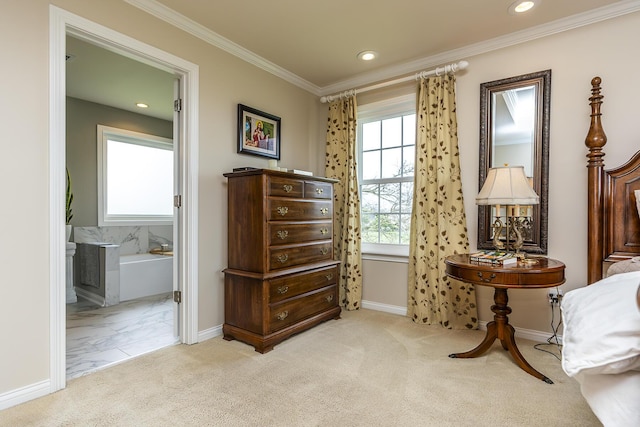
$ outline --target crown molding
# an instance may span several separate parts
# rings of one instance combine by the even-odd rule
[[[411,74],[416,72],[492,51],[531,41],[551,35],[632,13],[640,10],[640,0],[623,0],[610,5],[534,27],[431,56],[383,68],[326,86],[320,87],[269,61],[154,0],[124,0],[128,3],[202,40],[317,96],[324,96]]]
[[[123,0],[126,2],[148,13],[153,16],[170,24],[198,38],[235,56],[284,80],[307,91],[319,96],[321,91],[320,87],[273,63],[196,22],[159,3],[155,0]]]
[[[407,75],[413,74],[422,70],[436,67],[446,63],[455,62],[463,59],[531,41],[548,36],[632,13],[640,11],[640,0],[624,0],[617,3],[527,29],[477,43],[424,58],[395,65],[359,75],[321,88],[321,97],[336,93]]]

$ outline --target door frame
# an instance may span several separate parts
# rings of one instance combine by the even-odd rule
[[[178,252],[178,285],[182,293],[182,306],[179,311],[180,343],[191,344],[198,342],[198,179],[199,69],[197,65],[52,5],[49,5],[49,55],[49,230],[50,254],[49,261],[50,293],[50,393],[57,391],[66,387],[66,292],[64,195],[66,190],[65,166],[66,162],[66,80],[65,59],[67,34],[87,40],[104,48],[171,73],[179,79],[182,98],[182,110],[178,117],[179,141],[180,165],[177,178],[182,199],[182,206],[175,218]]]

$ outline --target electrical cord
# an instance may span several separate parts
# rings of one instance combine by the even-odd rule
[[[534,349],[541,351],[551,354],[559,360],[561,359],[557,354],[551,351],[541,348],[541,346],[551,346],[555,345],[560,353],[562,353],[562,345],[559,340],[558,333],[559,329],[562,324],[562,320],[561,316],[557,326],[554,326],[555,318],[555,304],[551,304],[551,329],[553,333],[546,341],[546,343],[539,343],[534,345]]]

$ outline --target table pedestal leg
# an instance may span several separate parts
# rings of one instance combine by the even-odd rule
[[[490,309],[494,312],[494,321],[487,323],[487,332],[482,342],[475,348],[467,352],[450,354],[449,358],[471,358],[478,357],[489,349],[497,338],[499,339],[503,348],[509,352],[520,368],[537,378],[549,384],[553,384],[553,381],[534,369],[524,358],[518,349],[514,338],[515,330],[508,322],[508,316],[512,311],[508,304],[507,288],[495,288],[494,299],[495,304]]]

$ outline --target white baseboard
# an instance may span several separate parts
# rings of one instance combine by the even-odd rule
[[[365,309],[369,309],[403,316],[407,316],[407,307],[396,306],[363,300],[361,306]],[[548,338],[552,336],[552,333],[522,328],[514,327],[518,337],[542,343],[547,341]],[[479,330],[486,330],[487,321],[479,321]],[[561,344],[562,342],[562,338],[560,335],[558,339]]]
[[[546,343],[549,338],[553,335],[553,333],[534,330],[522,328],[514,327],[518,338],[522,338],[541,343]],[[479,321],[479,330],[486,330],[487,321]],[[558,342],[562,345],[562,336],[558,335]]]
[[[74,287],[76,295],[81,297],[101,307],[106,307],[106,302],[105,298],[95,293],[91,292],[79,287]]]
[[[201,342],[222,335],[222,326],[224,325],[219,325],[203,331],[199,331],[198,336],[198,342]]]
[[[361,303],[362,308],[369,309],[377,311],[385,312],[398,315],[405,316],[407,315],[407,309],[406,307],[390,305],[376,302],[363,300]]]
[[[0,394],[0,411],[37,398],[47,395],[51,393],[51,384],[49,380],[45,380],[37,383],[14,390]]]

